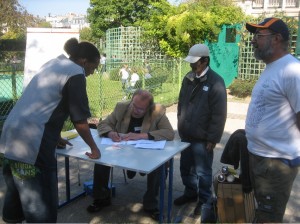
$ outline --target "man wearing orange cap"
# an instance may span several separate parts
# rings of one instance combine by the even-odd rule
[[[287,26],[281,19],[275,18],[268,18],[258,24],[247,23],[246,27],[249,32],[254,34],[252,41],[254,51],[254,56],[257,60],[261,60],[266,63],[266,67],[260,76],[253,90],[246,121],[246,135],[248,143],[251,183],[254,189],[257,206],[256,213],[254,221],[259,223],[272,222],[272,223],[283,222],[283,218],[294,180],[298,172],[298,167],[300,163],[300,62],[288,52],[289,38],[289,31]]]
[[[210,59],[209,54],[209,48],[203,44],[196,44],[190,48],[189,53],[185,60],[190,63],[191,71],[184,77],[179,95],[178,110],[178,132],[182,140],[191,143],[189,147],[181,153],[180,164],[180,169],[182,181],[185,186],[183,195],[174,200],[174,204],[178,206],[191,202],[199,201],[194,211],[194,215],[199,216],[204,209],[209,210],[211,195],[213,153],[215,146],[220,140],[222,136],[225,124],[227,111],[227,100],[226,89],[223,78],[211,69],[209,66]],[[213,222],[213,220],[204,220],[204,214],[202,213],[201,222]]]

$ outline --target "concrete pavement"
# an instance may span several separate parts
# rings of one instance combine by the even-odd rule
[[[88,195],[80,198],[74,201],[70,204],[58,210],[58,222],[63,223],[153,223],[155,222],[144,213],[142,207],[142,198],[146,188],[146,177],[138,175],[133,179],[129,180],[125,183],[122,170],[114,168],[114,182],[116,189],[116,195],[112,200],[112,205],[95,214],[90,214],[86,211],[86,207],[92,202],[92,198]],[[228,101],[228,114],[224,133],[221,142],[216,146],[214,160],[213,169],[215,173],[224,165],[220,163],[220,158],[226,143],[231,134],[237,129],[244,128],[246,115],[248,104],[241,102],[234,102]],[[71,166],[70,175],[71,175],[72,195],[82,191],[84,182],[93,179],[93,164],[80,161],[76,159],[70,159]],[[284,222],[293,223],[300,222],[300,215],[296,213],[300,206],[300,195],[297,190],[300,186],[300,178],[297,176],[287,208]],[[196,202],[180,207],[173,206],[172,215],[174,223],[176,218],[181,217],[181,223],[199,223],[199,218],[194,220],[193,212]],[[174,157],[174,172],[173,195],[173,199],[181,195],[184,189],[181,180],[179,169],[179,165],[180,153]],[[64,162],[64,158],[58,157],[59,197],[62,202],[65,196]],[[167,114],[174,129],[177,130],[176,106],[168,108]],[[2,217],[2,206],[4,197],[5,187],[1,171],[0,178],[0,217]],[[3,223],[1,219],[0,223]]]

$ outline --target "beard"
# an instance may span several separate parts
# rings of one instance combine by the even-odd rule
[[[274,50],[272,46],[271,45],[271,40],[267,41],[266,43],[261,49],[255,48],[254,52],[254,56],[257,60],[261,60],[266,61],[264,60],[270,58],[270,57],[274,52]]]

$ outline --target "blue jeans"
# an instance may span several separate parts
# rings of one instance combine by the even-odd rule
[[[43,170],[32,165],[20,162],[4,159],[3,170],[3,174],[7,187],[3,208],[3,220],[6,222],[20,222],[25,220],[29,223],[55,223],[57,220],[58,192],[57,187],[57,179],[56,170]]]
[[[199,203],[205,204],[211,196],[212,175],[213,151],[208,152],[206,148],[206,142],[193,142],[190,146],[181,153],[180,164],[180,169],[182,181],[185,186],[184,195],[188,197],[199,197]]]

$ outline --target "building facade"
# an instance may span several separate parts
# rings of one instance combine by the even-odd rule
[[[300,3],[299,5],[300,0],[235,0],[236,4],[242,8],[246,14],[255,16],[257,17],[263,14],[267,15],[265,16],[270,16],[277,12],[284,12],[286,16],[292,17],[296,17],[299,15],[300,9]]]
[[[89,22],[88,24],[86,15],[78,15],[73,13],[69,13],[65,15],[53,15],[49,14],[46,18],[45,16],[46,21],[50,23],[53,29],[54,28],[66,28],[77,29],[81,30],[82,28],[89,27]]]

